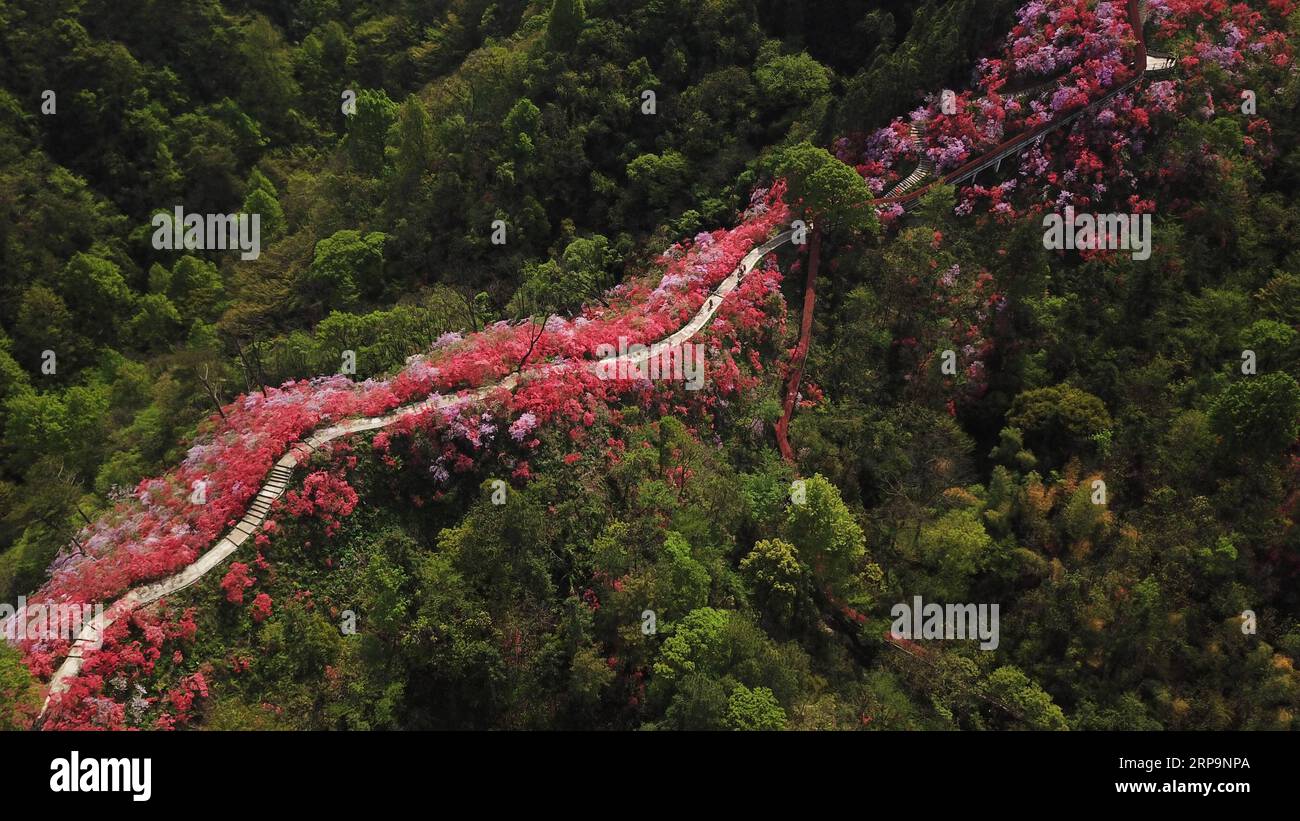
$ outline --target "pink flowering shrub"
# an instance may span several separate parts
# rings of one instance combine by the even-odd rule
[[[255,623],[260,623],[270,616],[272,611],[272,598],[266,593],[259,593],[255,598],[252,604],[251,611],[251,617]]]
[[[124,729],[130,726],[141,726],[146,714],[159,703],[159,698],[150,695],[137,681],[152,674],[163,657],[162,650],[166,644],[186,644],[194,641],[197,631],[192,608],[178,614],[163,606],[156,606],[133,612],[113,623],[105,632],[102,647],[87,651],[81,674],[71,679],[67,691],[52,697],[45,723],[47,729]]]
[[[50,568],[50,579],[31,601],[88,602],[111,600],[134,585],[168,575],[191,563],[242,515],[273,463],[290,445],[324,423],[358,415],[376,415],[437,392],[448,392],[494,382],[514,371],[529,351],[531,326],[499,323],[467,338],[444,337],[428,356],[416,359],[392,379],[354,383],[341,375],[305,380],[241,396],[224,409],[225,418],[211,417],[182,464],[162,477],[141,481],[133,497],[104,515],[78,536],[85,550],[61,552]],[[738,228],[701,234],[663,252],[664,271],[658,283],[632,279],[611,290],[606,305],[594,305],[572,320],[551,316],[527,363],[564,371],[573,362],[593,358],[600,344],[643,343],[662,338],[683,325],[701,307],[709,292],[736,267],[745,252],[787,220],[780,186],[757,193]],[[204,482],[205,502],[191,502],[197,482]],[[29,649],[62,652],[61,646]]]
[[[1122,92],[1066,131],[1023,148],[1019,177],[1034,180],[1035,186],[969,185],[960,192],[958,214],[972,214],[977,206],[1004,220],[1047,208],[1086,207],[1103,199],[1134,204],[1138,194],[1133,158],[1144,154],[1154,117],[1193,115],[1206,118],[1215,116],[1216,99],[1236,106],[1245,72],[1273,71],[1279,85],[1294,61],[1284,23],[1295,7],[1294,0],[1267,0],[1265,10],[1223,0],[1149,0],[1147,7],[1153,46],[1178,55],[1180,79],[1144,82],[1140,94]],[[852,136],[835,141],[836,156],[854,165],[873,191],[884,194],[926,157],[940,175],[971,161],[1003,141],[1089,105],[1133,79],[1136,36],[1129,22],[1127,0],[1033,0],[1021,7],[1000,55],[979,61],[974,89],[954,96],[955,112],[943,113],[940,95],[932,95],[920,109],[867,137]],[[1247,124],[1246,149],[1259,154],[1270,150],[1271,131],[1266,120],[1258,116]],[[1014,203],[1016,191],[1047,189],[1047,196],[1032,203]],[[881,205],[877,210],[883,223],[893,223],[903,210],[896,205]],[[912,121],[925,123],[922,145],[914,145],[908,128]],[[1207,64],[1216,66],[1213,83],[1201,67]]]
[[[248,565],[240,562],[232,562],[230,569],[224,576],[220,586],[228,601],[234,604],[242,604],[244,599],[244,591],[255,583],[250,577]]]
[[[864,138],[842,137],[833,142],[833,154],[841,161],[853,166],[866,181],[873,195],[882,196],[903,178],[905,169],[913,167],[921,156],[912,138],[908,122],[901,117]],[[925,109],[911,115],[915,118],[924,117]]]
[[[421,429],[437,443],[426,470],[436,484],[480,466],[494,448],[505,445],[518,451],[508,457],[514,479],[526,480],[532,475],[524,453],[536,447],[538,430],[546,423],[566,424],[572,439],[579,442],[616,397],[628,394],[665,412],[718,407],[718,395],[745,389],[758,379],[739,375],[733,360],[744,337],[784,327],[769,315],[780,276],[773,268],[755,271],[718,309],[714,322],[696,337],[710,347],[710,376],[719,387],[696,393],[661,383],[599,380],[590,364],[601,344],[648,343],[667,336],[688,321],[749,250],[789,222],[780,184],[756,193],[737,228],[702,233],[667,250],[661,257],[663,272],[657,283],[635,279],[614,288],[604,305],[591,307],[572,320],[551,316],[514,394],[502,388],[483,402],[413,413],[374,437],[372,450],[391,460],[391,440]],[[415,360],[391,380],[354,383],[339,377],[302,381],[239,398],[225,409],[226,419],[211,418],[182,465],[164,477],[141,482],[135,497],[99,519],[82,534],[87,555],[60,555],[50,581],[32,600],[90,601],[110,599],[135,584],[166,575],[191,562],[241,515],[273,463],[290,445],[321,424],[358,414],[375,415],[435,392],[484,384],[514,371],[530,345],[529,327],[500,324],[466,338],[443,337],[427,357]],[[52,707],[52,727],[122,727],[132,724],[105,677],[129,679],[152,672],[159,650],[130,638],[133,615],[106,630],[104,648],[89,653],[81,673]],[[341,466],[312,472],[277,504],[277,512],[324,521],[327,538],[358,505],[358,495],[342,474],[357,458],[346,454]],[[25,645],[27,665],[38,675],[50,676],[67,643],[52,641]],[[229,601],[240,603],[252,582],[247,565],[234,563],[220,585]],[[252,619],[260,622],[272,612],[270,595],[260,593],[252,602]],[[206,504],[190,503],[194,481],[206,481]],[[269,519],[255,541],[260,552],[276,525]],[[159,720],[168,727],[185,718],[179,708]]]
[[[1126,0],[1033,0],[1018,11],[1018,21],[1008,38],[1001,57],[979,62],[976,88],[952,96],[953,110],[945,113],[942,95],[931,95],[922,107],[905,118],[899,118],[864,140],[842,139],[835,146],[837,156],[855,165],[875,193],[885,193],[924,157],[933,163],[937,175],[952,171],[1019,132],[1045,123],[1085,105],[1134,76],[1127,62],[1135,39],[1128,22]],[[923,145],[915,146],[910,133],[910,122],[924,123]],[[880,216],[888,223],[892,215],[883,212]]]
[[[279,503],[284,511],[295,517],[313,516],[325,522],[325,534],[332,537],[340,526],[339,519],[352,513],[358,502],[358,494],[339,472],[317,471],[309,474],[304,478],[302,488],[288,491],[283,501]]]
[[[1149,170],[1133,160],[1147,155],[1150,136],[1157,126],[1167,128],[1186,117],[1206,119],[1215,116],[1216,99],[1237,107],[1248,74],[1256,78],[1252,83],[1281,81],[1293,63],[1291,49],[1282,30],[1295,5],[1291,0],[1269,0],[1266,11],[1218,0],[1153,0],[1148,4],[1152,46],[1176,54],[1179,60],[1178,79],[1154,79],[1142,84],[1140,94],[1125,92],[1094,111],[1083,123],[1056,139],[1033,145],[1021,160],[1020,176],[1033,179],[1042,199],[1029,210],[1094,207],[1106,202],[1140,214],[1154,210],[1153,198],[1163,194],[1176,208],[1177,198],[1164,193],[1181,176],[1191,176],[1195,169],[1159,161]],[[1267,120],[1257,116],[1246,123],[1244,142],[1247,153],[1265,155],[1271,151],[1271,132]],[[986,191],[967,190],[958,212],[969,212]],[[1226,161],[1211,151],[1194,161],[1207,168]],[[1204,70],[1207,62],[1215,67],[1211,73]]]
[[[197,672],[190,676],[183,678],[177,687],[168,692],[165,700],[173,709],[174,713],[165,713],[159,718],[158,729],[172,729],[177,722],[183,723],[188,720],[196,699],[206,699],[208,695],[208,688],[206,680],[203,674]]]

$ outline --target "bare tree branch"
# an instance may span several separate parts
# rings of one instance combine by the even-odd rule
[[[223,420],[227,418],[222,408],[222,404],[209,375],[209,365],[204,362],[201,371],[196,367],[196,373],[207,394]]]

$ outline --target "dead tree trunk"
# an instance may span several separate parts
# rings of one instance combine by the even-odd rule
[[[254,377],[250,364],[240,343],[237,335],[231,333],[230,338],[234,346],[241,365],[241,372],[243,376],[245,384],[245,389],[247,393],[252,393]]]
[[[534,320],[531,325],[538,329],[534,336],[530,327],[530,342],[529,347],[516,368],[516,371],[521,371],[531,356],[538,342],[541,338],[545,331],[546,326],[546,322],[549,318],[549,314],[539,326]]]
[[[211,381],[209,374],[209,366],[205,363],[200,371],[196,368],[196,372],[201,383],[222,419],[227,420],[223,410],[217,393]]]
[[[804,367],[811,340],[813,314],[815,302],[815,282],[819,267],[821,238],[820,231],[815,227],[811,233],[809,259],[807,268],[799,340],[793,352],[789,368],[783,412],[775,427],[775,434],[782,457],[788,462],[794,463],[795,457],[788,438],[788,429],[796,404]]]

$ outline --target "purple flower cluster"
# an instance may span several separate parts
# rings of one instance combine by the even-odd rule
[[[509,430],[512,439],[517,442],[522,442],[526,436],[534,430],[538,424],[538,419],[532,412],[525,412],[510,426]]]

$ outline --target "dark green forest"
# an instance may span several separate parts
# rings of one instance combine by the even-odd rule
[[[942,185],[894,226],[827,224],[790,463],[772,438],[785,395],[778,365],[798,340],[806,259],[787,251],[775,339],[747,369],[754,383],[708,417],[628,403],[594,410],[592,420],[544,428],[504,507],[491,501],[496,470],[476,467],[435,488],[421,458],[439,446],[416,430],[390,451],[382,433],[315,455],[311,469],[348,479],[302,503],[312,515],[282,515],[272,543],[235,556],[248,577],[219,570],[157,608],[169,638],[144,671],[103,687],[128,706],[108,724],[223,729],[1297,729],[1300,725],[1300,446],[1300,80],[1292,67],[1249,67],[1231,81],[1206,61],[1184,95],[1220,99],[1216,117],[1164,116],[1129,164],[1156,204],[1152,260],[1045,252],[1038,219],[955,214],[961,192]],[[177,465],[227,404],[287,381],[339,373],[341,350],[356,351],[355,381],[390,376],[438,340],[549,312],[569,316],[655,266],[668,245],[736,223],[755,188],[841,136],[872,133],[942,88],[964,88],[1013,27],[1018,0],[432,0],[186,1],[0,0],[0,600],[13,602],[45,585],[52,561],[138,484]],[[934,601],[1000,603],[1001,643],[888,641],[891,605],[919,595]],[[152,217],[182,204],[188,212],[261,214],[261,256],[154,249]],[[28,726],[40,685],[16,651],[0,643],[0,727]],[[1256,89],[1268,137],[1231,113],[1240,87]],[[939,351],[984,349],[979,371],[942,372]],[[1261,0],[1292,47],[1300,15]],[[509,242],[493,244],[493,221],[509,225]]]

